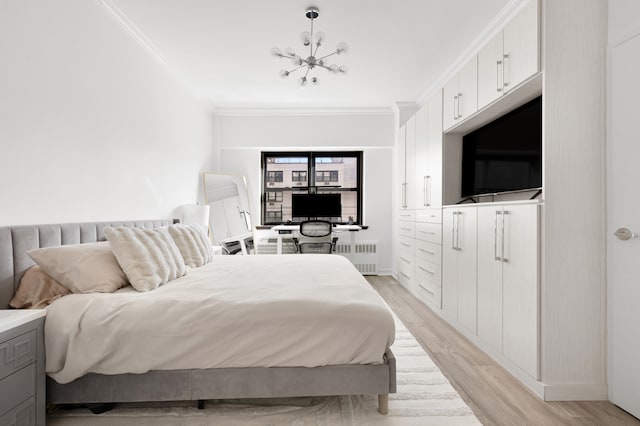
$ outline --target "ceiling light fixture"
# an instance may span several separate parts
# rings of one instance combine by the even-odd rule
[[[299,55],[291,48],[286,48],[284,53],[277,47],[272,49],[271,53],[274,57],[290,59],[295,68],[288,70],[280,70],[280,76],[285,78],[295,71],[302,69],[306,72],[298,81],[301,86],[306,86],[308,82],[318,85],[318,77],[308,75],[316,67],[323,68],[334,74],[343,74],[347,72],[347,67],[343,65],[339,66],[335,64],[326,65],[326,59],[334,55],[339,55],[345,53],[348,48],[347,44],[343,42],[338,44],[335,51],[326,55],[320,57],[316,57],[320,46],[324,43],[325,34],[321,32],[314,33],[313,26],[313,22],[319,15],[319,11],[316,7],[311,7],[306,10],[305,15],[311,21],[310,26],[310,31],[306,31],[301,34],[301,38],[304,46],[309,46],[309,56],[304,58]]]

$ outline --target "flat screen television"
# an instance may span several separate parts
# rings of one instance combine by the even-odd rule
[[[324,194],[298,194],[294,193],[292,196],[292,218],[328,218],[335,217],[340,218],[342,214],[341,198],[341,194],[330,193]]]
[[[463,137],[461,197],[465,197],[540,188],[542,183],[542,98],[538,97],[484,126],[468,134]]]

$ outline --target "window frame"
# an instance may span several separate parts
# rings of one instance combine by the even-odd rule
[[[262,225],[275,225],[283,223],[282,221],[274,222],[267,218],[267,204],[274,201],[267,200],[267,192],[275,190],[267,184],[275,182],[268,179],[268,173],[273,171],[267,171],[267,158],[274,157],[291,157],[306,158],[307,171],[307,186],[296,186],[277,188],[282,191],[290,190],[297,192],[315,193],[330,192],[356,192],[356,211],[357,219],[350,223],[359,225],[363,225],[363,199],[364,187],[363,183],[364,151],[265,151],[261,152],[261,175],[262,179],[261,192],[261,221]],[[356,188],[339,188],[329,185],[317,185],[316,178],[316,169],[315,164],[318,157],[331,157],[356,158]],[[336,170],[321,170],[320,172],[329,174],[329,183],[340,182],[339,172]],[[348,224],[347,220],[335,224]],[[330,179],[335,172],[335,180]],[[305,171],[297,169],[298,172]],[[294,181],[297,182],[306,182],[304,181]],[[323,184],[327,181],[323,180]]]

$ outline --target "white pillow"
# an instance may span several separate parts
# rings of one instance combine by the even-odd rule
[[[169,233],[176,244],[183,258],[186,265],[190,267],[199,267],[212,261],[212,248],[209,240],[202,227],[198,225],[191,225],[175,224],[168,227]]]
[[[174,241],[165,228],[145,229],[121,227],[114,228],[106,227],[103,232],[110,243],[113,253],[133,287],[138,291],[149,291],[155,289],[161,285],[186,274],[187,270],[183,259]]]
[[[108,293],[113,292],[127,284],[127,277],[116,260],[108,242],[91,243],[67,245],[34,249],[26,252],[43,271],[74,293],[82,293],[99,292]]]

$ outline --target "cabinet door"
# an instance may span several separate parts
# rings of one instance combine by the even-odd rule
[[[458,74],[455,74],[445,85],[443,91],[443,125],[444,129],[448,129],[456,124],[458,117]]]
[[[478,109],[483,108],[501,96],[503,89],[503,34],[502,30],[487,42],[478,53]]]
[[[528,4],[505,26],[504,33],[504,90],[507,91],[516,86],[539,71],[540,67],[539,42],[539,8],[537,0],[530,0]]]
[[[442,153],[443,135],[443,118],[442,91],[438,91],[434,96],[430,98],[426,106],[427,110],[427,133],[426,137],[427,141],[427,193],[428,203],[430,207],[438,207],[442,206],[442,165],[443,157]]]
[[[458,257],[458,319],[462,326],[473,334],[477,333],[477,261],[477,208],[459,208],[458,215],[456,221],[456,241]]]
[[[455,220],[457,217],[457,209],[453,208],[445,208],[443,211],[443,234],[442,257],[442,308],[444,316],[448,319],[453,321],[457,320],[458,312],[458,255],[455,244]]]
[[[400,127],[398,132],[397,163],[397,180],[399,188],[398,198],[399,208],[404,210],[406,207],[406,169],[405,165],[406,157],[406,126],[404,125]]]
[[[539,379],[538,323],[539,313],[539,269],[538,265],[539,217],[537,205],[511,205],[504,208],[503,301],[503,352],[506,356],[536,379]]]
[[[412,209],[416,207],[415,194],[416,183],[414,179],[415,175],[415,158],[416,136],[416,125],[415,127],[416,118],[414,114],[407,122],[406,125],[405,166],[406,170],[406,207]]]
[[[503,281],[501,256],[502,244],[502,206],[483,206],[478,208],[478,253],[477,276],[478,300],[477,306],[478,312],[478,336],[498,351],[502,351],[502,319],[503,315],[502,304]]]
[[[415,115],[415,175],[413,179],[415,183],[415,204],[416,208],[420,208],[429,207],[428,180],[428,174],[427,141],[427,106],[423,106]]]
[[[477,102],[477,55],[474,55],[462,68],[459,73],[459,77],[458,110],[458,121],[464,120],[477,111],[478,107]]]

